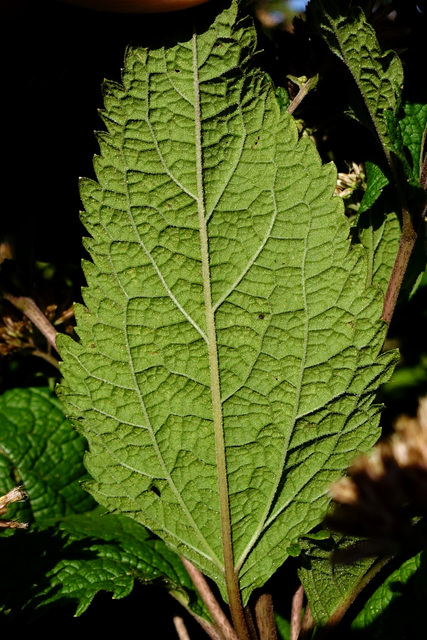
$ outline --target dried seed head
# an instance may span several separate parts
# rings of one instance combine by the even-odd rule
[[[10,504],[26,500],[28,496],[27,495],[22,486],[19,486],[14,488],[4,495],[0,496],[0,517],[7,513]],[[21,523],[16,521],[10,520],[6,520],[0,519],[0,528],[24,529],[28,527],[28,523]]]
[[[400,416],[395,425],[395,431],[389,439],[378,444],[369,455],[363,455],[356,459],[348,470],[348,475],[332,485],[330,493],[335,503],[331,512],[325,520],[326,526],[343,533],[366,538],[364,543],[351,549],[352,559],[357,556],[357,549],[360,557],[368,555],[387,555],[396,551],[403,545],[427,543],[427,536],[413,526],[413,519],[427,514],[427,398],[420,400],[417,417]]]
[[[337,182],[335,190],[335,195],[338,195],[343,198],[347,198],[351,196],[353,192],[359,189],[366,190],[366,180],[362,164],[361,166],[353,162],[349,173],[339,172],[337,178]]]

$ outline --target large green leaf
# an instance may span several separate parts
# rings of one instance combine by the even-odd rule
[[[76,309],[80,344],[64,336],[59,339],[64,380],[59,391],[71,418],[90,443],[86,466],[94,479],[88,489],[109,510],[128,514],[152,530],[216,581],[225,596],[225,570],[237,574],[245,603],[253,589],[263,584],[287,557],[287,549],[324,517],[329,482],[339,477],[357,451],[366,450],[378,438],[378,407],[372,404],[376,387],[389,376],[394,354],[380,354],[386,327],[380,320],[383,296],[377,287],[366,287],[366,252],[361,247],[351,248],[341,199],[332,197],[337,176],[333,165],[323,166],[311,139],[299,137],[291,115],[281,113],[271,85],[250,61],[256,45],[253,27],[238,20],[235,2],[208,28],[180,34],[167,46],[129,49],[122,84],[106,83],[104,119],[109,132],[100,135],[101,156],[95,162],[98,182],[83,180],[84,223],[92,237],[86,243],[93,262],[84,264],[88,287],[83,292],[85,305]]]

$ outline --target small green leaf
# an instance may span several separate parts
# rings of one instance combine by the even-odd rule
[[[372,207],[383,191],[385,187],[389,184],[389,178],[384,173],[380,167],[371,161],[367,161],[365,164],[366,179],[367,183],[367,188],[360,204],[359,213],[360,214],[368,210]]]
[[[284,87],[278,87],[276,90],[275,94],[280,108],[280,111],[282,114],[286,112],[289,106],[291,101],[289,95],[287,91]]]
[[[297,557],[300,555],[301,551],[301,547],[297,544],[291,544],[286,550],[289,556],[293,557]]]
[[[402,142],[409,151],[411,160],[411,171],[414,182],[418,184],[420,177],[420,168],[422,165],[422,153],[425,140],[427,123],[427,104],[413,103],[407,102],[403,104],[404,117],[399,121],[399,125],[402,137]]]
[[[275,612],[275,618],[277,629],[278,634],[281,640],[290,640],[290,625],[289,621],[279,614]]]

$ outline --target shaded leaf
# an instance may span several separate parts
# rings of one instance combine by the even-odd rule
[[[330,536],[327,540],[316,540],[306,538],[302,539],[303,554],[300,568],[298,574],[305,591],[315,623],[321,625],[325,625],[341,606],[347,606],[350,602],[361,581],[375,562],[373,558],[359,560],[350,564],[342,564],[334,563],[331,558],[333,551],[349,545],[350,539],[337,535]]]
[[[425,632],[425,618],[424,611],[426,592],[427,564],[426,566],[425,551],[404,562],[392,573],[383,582],[368,600],[353,622],[351,638],[362,637],[367,640],[386,637],[392,640],[397,640],[423,637]]]
[[[427,105],[425,104],[407,102],[403,104],[404,117],[400,119],[399,124],[402,140],[402,144],[408,149],[410,156],[409,174],[415,184],[419,184],[421,165],[422,167],[422,153],[425,140],[427,121]]]
[[[367,188],[360,204],[359,213],[360,214],[368,210],[372,207],[383,191],[385,187],[389,184],[389,179],[378,165],[368,160],[365,165]]]
[[[399,244],[401,232],[401,227],[395,193],[387,189],[382,195],[378,192],[378,197],[370,207],[359,214],[357,229],[359,238],[367,251],[368,261],[367,284],[380,287],[384,294],[386,292]]]
[[[96,594],[100,591],[111,592],[114,599],[124,598],[132,591],[135,580],[147,583],[158,583],[166,587],[168,591],[176,592],[178,598],[195,613],[208,619],[210,618],[197,594],[187,572],[179,559],[162,541],[152,536],[144,527],[127,517],[110,515],[95,511],[67,517],[48,529],[51,535],[54,530],[62,533],[62,546],[60,555],[50,570],[46,571],[45,580],[33,597],[37,607],[45,607],[50,604],[70,600],[77,602],[76,615],[81,615],[88,607]]]
[[[195,613],[208,617],[187,573],[178,557],[143,527],[125,516],[104,515],[98,510],[92,511],[94,500],[79,484],[88,476],[82,463],[87,441],[76,432],[64,415],[61,405],[48,388],[11,389],[0,397],[0,437],[2,453],[0,457],[0,482],[4,492],[17,483],[23,483],[28,493],[28,501],[10,508],[11,515],[15,509],[17,520],[33,522],[31,529],[23,535],[19,531],[2,539],[2,579],[0,583],[2,610],[9,609],[11,615],[43,609],[50,604],[73,600],[77,602],[77,615],[81,614],[89,605],[96,593],[102,590],[112,592],[115,599],[129,595],[136,579],[146,582],[159,582],[169,590],[176,591],[179,599]]]
[[[353,98],[350,102],[350,114],[357,118],[377,136],[386,154],[393,148],[390,139],[391,132],[387,120],[387,111],[394,115],[400,103],[400,89],[403,82],[403,70],[398,55],[391,51],[383,53],[379,44],[373,27],[368,23],[361,7],[353,6],[344,9],[343,4],[334,0],[311,0],[307,9],[313,28],[318,31],[332,52],[342,60],[352,75],[359,93],[359,98],[352,94]]]
[[[20,519],[29,522],[49,517],[81,512],[94,507],[94,502],[90,495],[80,487],[80,483],[87,474],[83,464],[83,457],[86,446],[86,440],[74,430],[65,416],[60,403],[48,388],[15,388],[0,395],[0,447],[3,458],[2,467],[4,472],[0,478],[2,493],[19,484],[23,485],[30,499],[18,507]]]

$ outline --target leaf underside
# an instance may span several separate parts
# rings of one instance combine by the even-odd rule
[[[299,139],[292,117],[281,113],[272,87],[250,61],[256,45],[253,27],[236,19],[237,3],[230,5],[205,32],[196,30],[169,47],[129,49],[122,84],[107,83],[104,88],[106,133],[99,134],[101,154],[95,161],[98,182],[82,181],[83,221],[91,237],[86,243],[92,260],[84,265],[88,285],[83,292],[85,307],[76,308],[80,344],[62,335],[59,344],[63,360],[60,393],[69,415],[90,443],[85,465],[93,478],[88,490],[109,510],[124,513],[144,524],[216,581],[225,597],[223,545],[227,517],[230,525],[235,569],[245,603],[253,589],[262,585],[287,558],[287,548],[322,519],[327,503],[327,485],[341,474],[356,452],[369,448],[378,437],[379,407],[372,404],[376,387],[388,378],[395,355],[380,353],[386,326],[380,322],[382,295],[378,287],[366,287],[366,252],[360,247],[351,248],[341,199],[332,197],[337,176],[333,165],[323,166],[311,139]]]

